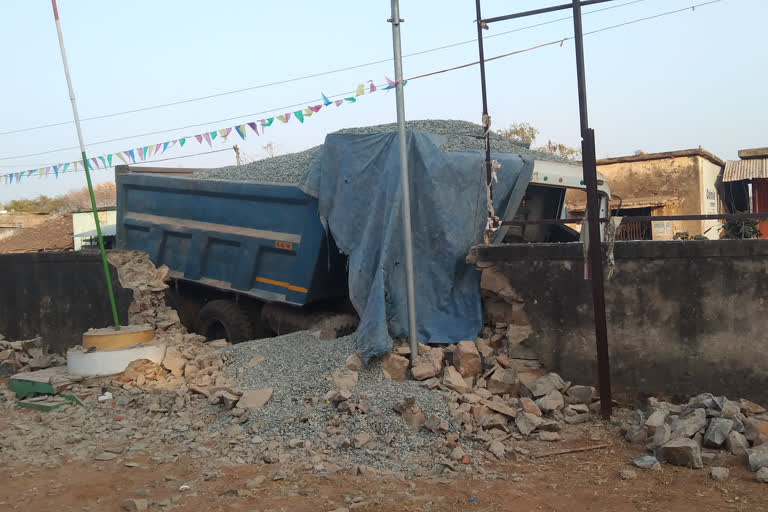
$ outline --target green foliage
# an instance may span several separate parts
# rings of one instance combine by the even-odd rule
[[[497,133],[502,136],[513,138],[525,143],[530,146],[536,140],[539,130],[526,122],[522,123],[514,123],[509,128],[498,130]]]
[[[577,161],[581,159],[581,150],[548,140],[546,145],[538,147],[533,147],[540,130],[526,122],[512,124],[509,128],[498,130],[497,133],[502,136],[516,139],[524,143],[536,151],[552,154],[564,159]]]
[[[720,228],[722,233],[720,238],[729,239],[747,239],[760,238],[762,234],[759,229],[757,219],[738,220],[734,219],[728,219]]]
[[[33,199],[24,199],[12,200],[3,207],[10,212],[25,213],[60,214],[91,209],[90,196],[87,187],[51,198],[45,195],[41,195]],[[98,208],[116,206],[116,187],[114,182],[107,182],[94,185],[94,194]]]
[[[63,196],[52,198],[45,195],[41,195],[33,199],[25,199],[13,200],[5,205],[6,210],[22,213],[58,213],[64,206],[65,200]]]

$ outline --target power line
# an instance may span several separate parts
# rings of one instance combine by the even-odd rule
[[[255,90],[338,73],[384,63],[391,62],[392,58],[388,58],[370,62],[293,78],[218,93],[162,104],[123,111],[82,118],[81,122],[89,121],[135,113],[193,102]],[[484,39],[490,39],[562,21],[571,19],[571,16],[567,16],[486,36]],[[471,39],[404,55],[403,58],[422,55],[459,46],[476,43],[476,39]],[[74,121],[66,121],[1,132],[0,135],[18,133],[71,124]],[[647,0],[632,0],[625,3],[610,6],[585,12],[585,15],[622,7],[641,2]]]
[[[152,135],[178,130],[186,129],[239,119],[246,117],[256,116],[304,105],[322,100],[320,98],[266,111],[192,125],[125,137],[117,138],[94,142],[88,145],[94,145]],[[683,8],[633,20],[587,32],[583,35],[589,35],[649,20],[690,10],[700,7],[722,2],[724,0],[711,0]],[[489,58],[484,60],[487,62],[557,44],[561,45],[566,41],[574,38],[569,36],[562,39],[552,41],[524,49],[506,53]],[[476,61],[446,69],[415,76],[407,80],[414,80],[476,65],[480,62]],[[77,146],[46,151],[31,154],[0,158],[0,160],[5,160],[52,153],[72,149],[77,149]],[[354,90],[330,96],[337,97],[353,94]],[[37,165],[30,165],[31,168],[38,168],[43,166]],[[23,166],[23,164],[11,164],[8,166]]]

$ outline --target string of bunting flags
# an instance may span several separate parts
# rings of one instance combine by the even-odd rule
[[[387,91],[396,87],[397,83],[385,76],[387,85],[377,87],[372,80],[357,85],[354,95],[343,99],[331,100],[322,92],[322,103],[294,111],[233,126],[136,148],[121,151],[90,158],[87,162],[89,170],[109,169],[120,161],[125,164],[147,161],[154,155],[164,154],[168,149],[177,146],[182,147],[191,140],[196,140],[200,144],[207,143],[211,148],[215,139],[219,138],[226,140],[234,132],[243,140],[247,138],[249,129],[258,136],[264,133],[264,129],[273,125],[276,120],[282,123],[289,123],[292,119],[302,123],[307,118],[332,105],[339,107],[346,103],[355,103],[358,97],[381,90]],[[53,175],[57,180],[60,175],[81,170],[83,163],[81,159],[69,162],[32,169],[8,173],[0,176],[0,184],[7,185],[20,183],[23,178],[46,178]],[[406,79],[402,85],[408,84]]]

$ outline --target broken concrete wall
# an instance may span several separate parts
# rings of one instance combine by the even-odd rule
[[[82,343],[82,334],[92,327],[106,327],[113,322],[101,258],[98,253],[64,252],[43,253],[9,254],[0,255],[0,333],[10,340],[24,340],[40,336],[50,352],[63,353],[67,348]],[[110,267],[121,323],[128,323],[128,309],[132,299],[132,292],[119,284],[116,268]]]
[[[768,401],[768,339],[768,316],[764,313],[768,287],[768,243],[759,240],[669,242],[665,241],[617,242],[615,247],[616,273],[606,284],[607,317],[613,391],[639,398],[650,395],[677,397],[694,395],[703,390],[726,396],[748,396],[759,401]],[[580,383],[597,383],[596,357],[590,281],[585,281],[582,246],[574,243],[474,247],[469,257],[483,272],[483,291],[487,321],[529,325],[532,333],[523,344],[535,353],[546,367]]]

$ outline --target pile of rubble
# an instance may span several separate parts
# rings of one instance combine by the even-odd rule
[[[167,282],[170,276],[170,270],[166,265],[156,268],[146,253],[139,251],[109,251],[106,256],[110,264],[117,268],[120,283],[122,287],[133,291],[133,299],[128,311],[130,325],[150,324],[153,328],[163,331],[181,327],[178,313],[165,303],[165,293],[168,288]]]
[[[11,341],[5,340],[4,336],[0,333],[0,377],[7,377],[17,373],[38,370],[65,364],[65,359],[56,354],[48,354],[47,347],[43,342],[42,338],[36,338],[27,340],[15,341]]]
[[[758,472],[757,480],[768,482],[768,410],[748,400],[742,399],[735,401],[705,393],[692,398],[685,404],[679,405],[650,398],[647,411],[636,410],[629,422],[622,427],[628,441],[635,444],[644,444],[653,455],[640,458],[636,462],[637,466],[650,469],[660,469],[660,462],[698,469],[713,462],[724,450],[744,460],[752,472]],[[721,468],[712,468],[713,479],[722,473]]]

